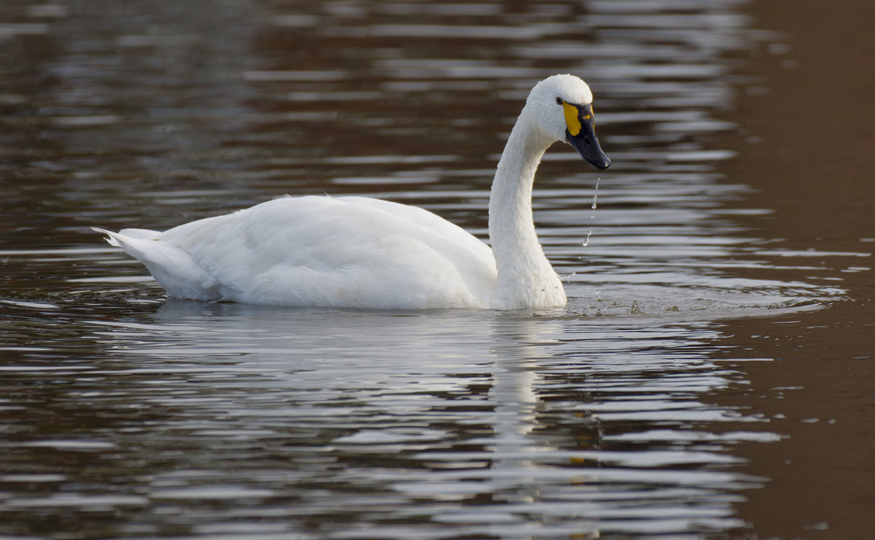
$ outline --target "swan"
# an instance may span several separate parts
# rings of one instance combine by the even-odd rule
[[[584,80],[568,74],[548,77],[533,87],[508,139],[494,178],[488,207],[491,248],[468,232],[424,209],[372,198],[319,196],[283,197],[230,214],[199,220],[161,232],[128,228],[116,233],[97,228],[93,229],[108,236],[107,241],[142,262],[171,297],[208,301],[231,301],[264,305],[408,309],[449,308],[509,309],[562,307],[567,302],[562,283],[543,252],[535,232],[531,204],[533,180],[543,153],[557,140],[571,144],[583,158],[601,171],[611,164],[595,136],[591,92]]]

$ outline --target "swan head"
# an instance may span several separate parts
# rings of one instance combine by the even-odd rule
[[[527,107],[534,108],[543,130],[557,141],[564,141],[572,145],[586,161],[601,170],[607,169],[612,162],[601,148],[595,133],[592,105],[593,96],[587,84],[578,77],[566,74],[552,76],[538,83],[531,92],[527,100]]]

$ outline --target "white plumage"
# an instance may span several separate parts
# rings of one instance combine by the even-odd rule
[[[586,159],[602,169],[609,164],[592,132],[587,143],[593,145],[601,162],[580,149],[586,133],[574,133],[564,110],[568,103],[580,108],[583,119],[592,98],[587,85],[569,74],[547,78],[534,88],[514,128],[498,166],[490,200],[490,236],[493,249],[459,227],[423,209],[371,198],[315,196],[278,198],[235,213],[196,221],[162,232],[128,228],[118,233],[95,229],[110,236],[109,242],[142,262],[171,297],[213,301],[221,300],[270,305],[384,308],[469,308],[506,309],[562,306],[567,302],[562,285],[536,239],[531,210],[531,192],[534,174],[543,152],[554,142],[568,138]]]

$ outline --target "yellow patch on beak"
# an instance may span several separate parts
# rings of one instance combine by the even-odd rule
[[[563,102],[562,104],[566,121],[566,124],[569,132],[572,136],[576,136],[580,133],[582,126],[579,117],[579,109],[573,105]]]

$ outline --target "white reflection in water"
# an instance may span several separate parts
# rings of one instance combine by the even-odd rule
[[[151,317],[130,322],[91,320],[95,340],[105,351],[87,373],[99,390],[71,390],[64,397],[114,419],[105,435],[116,453],[105,457],[107,466],[130,466],[126,453],[136,452],[143,465],[135,497],[105,492],[101,503],[109,506],[154,503],[179,505],[193,521],[231,519],[228,511],[197,506],[201,501],[228,502],[237,507],[249,498],[259,502],[248,513],[270,521],[274,514],[317,518],[324,533],[339,537],[434,538],[469,535],[515,538],[657,530],[678,533],[706,526],[724,529],[739,526],[731,508],[738,490],[758,485],[759,480],[730,469],[739,462],[725,448],[740,440],[770,440],[767,434],[735,430],[717,437],[705,437],[715,423],[765,420],[707,404],[705,395],[732,386],[735,373],[715,365],[700,345],[716,335],[707,325],[655,324],[632,318],[595,321],[573,317],[445,311],[432,313],[289,310],[227,304],[168,301]],[[88,499],[55,497],[8,500],[7,507],[91,504]],[[370,524],[367,535],[343,524],[349,512],[363,512]],[[128,403],[149,414],[146,422],[124,411]],[[182,443],[185,453],[167,451]],[[221,465],[229,460],[240,464],[230,469]],[[164,463],[157,471],[147,464]],[[48,447],[67,443],[46,441]]]

